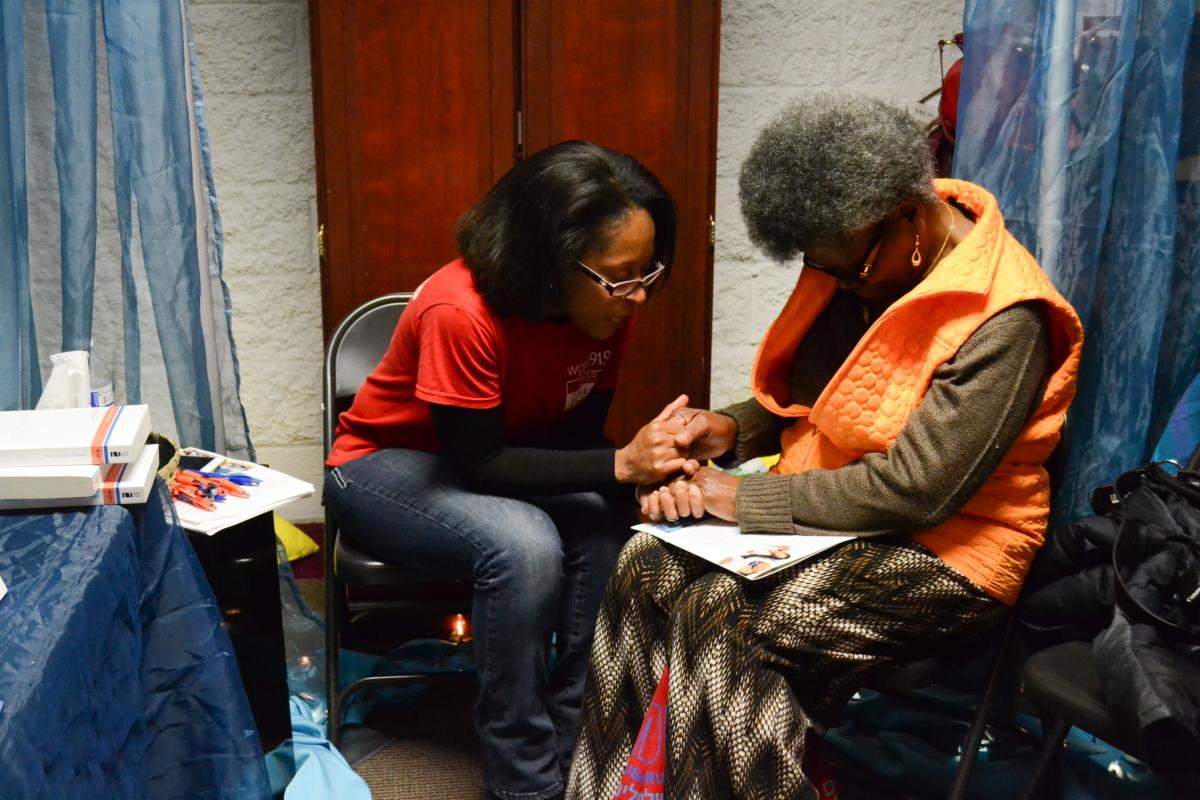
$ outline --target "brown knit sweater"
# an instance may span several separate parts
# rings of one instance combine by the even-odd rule
[[[868,454],[838,470],[814,470],[798,474],[749,476],[740,483],[736,499],[736,517],[743,533],[835,534],[865,536],[914,532],[934,527],[950,518],[978,491],[1001,461],[1038,405],[1048,377],[1049,351],[1045,322],[1034,304],[1023,304],[1004,310],[982,325],[951,359],[936,370],[930,388],[888,452]],[[848,293],[839,293],[803,340],[793,363],[791,390],[793,399],[810,406],[868,328],[859,301]],[[734,455],[738,461],[780,451],[779,434],[795,421],[776,416],[751,399],[720,410],[739,424]]]

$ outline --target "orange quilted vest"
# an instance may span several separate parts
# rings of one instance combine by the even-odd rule
[[[943,198],[953,197],[976,215],[976,226],[917,286],[887,309],[860,340],[811,408],[791,402],[787,384],[794,352],[837,288],[833,279],[814,270],[804,270],[788,302],[759,347],[753,373],[754,392],[761,403],[776,414],[797,419],[781,437],[782,455],[776,470],[783,473],[839,468],[869,452],[887,451],[930,386],[932,376],[990,316],[1019,302],[1040,301],[1050,326],[1051,374],[1042,402],[999,467],[979,491],[951,520],[913,537],[986,592],[1006,604],[1013,604],[1034,555],[1044,540],[1051,494],[1044,464],[1058,442],[1066,411],[1073,397],[1082,344],[1082,326],[1072,307],[1053,287],[1032,256],[1006,230],[995,199],[983,188],[963,181],[937,180],[934,186]]]

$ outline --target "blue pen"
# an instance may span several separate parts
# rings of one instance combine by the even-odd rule
[[[250,476],[239,474],[225,474],[195,470],[196,474],[200,475],[207,478],[217,478],[226,480],[236,485],[249,486],[255,486],[260,484],[261,480]]]

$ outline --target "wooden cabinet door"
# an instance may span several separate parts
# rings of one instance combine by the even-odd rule
[[[512,0],[310,0],[319,216],[323,231],[322,286],[325,338],[349,311],[373,296],[412,289],[457,254],[452,235],[455,220],[515,163],[515,38]]]
[[[675,201],[679,218],[676,259],[667,289],[639,312],[636,330],[621,375],[608,433],[622,443],[680,392],[686,392],[695,406],[708,404],[712,297],[712,253],[709,228],[714,206],[717,63],[720,12],[718,0],[527,0],[522,6],[520,59],[525,149],[530,153],[562,139],[580,138],[635,155],[661,179]]]
[[[708,403],[712,267],[709,221],[713,213],[719,2],[711,0],[310,0],[319,215],[323,227],[322,288],[325,335],[359,303],[386,292],[411,290],[455,254],[452,225],[520,156],[567,138],[583,138],[635,155],[659,176],[675,200],[679,217],[676,260],[669,286],[641,314],[622,373],[608,433],[622,443],[678,393],[687,392],[696,406]]]

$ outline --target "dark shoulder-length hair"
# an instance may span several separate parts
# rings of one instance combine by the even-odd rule
[[[459,219],[455,230],[458,247],[486,302],[501,316],[517,316],[536,323],[562,304],[566,270],[574,268],[571,262],[604,247],[612,226],[638,207],[649,213],[655,226],[654,259],[668,268],[657,283],[666,283],[673,260],[676,230],[674,203],[657,178],[635,158],[585,141],[565,141],[544,149],[517,164],[493,186],[486,195]]]

